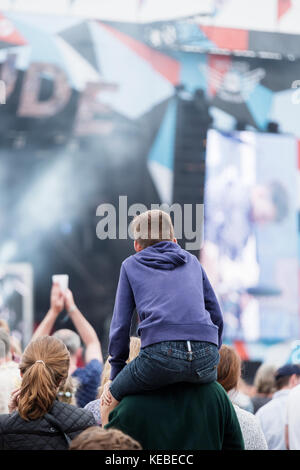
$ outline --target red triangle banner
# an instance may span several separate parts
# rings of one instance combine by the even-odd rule
[[[118,39],[125,45],[146,61],[150,63],[153,68],[162,75],[166,79],[174,85],[178,85],[179,81],[180,69],[180,65],[177,61],[166,55],[154,50],[146,45],[135,39],[117,30],[112,27],[105,24],[99,22],[102,28],[103,28]]]
[[[202,25],[198,27],[201,29],[208,39],[212,41],[217,47],[221,49],[236,50],[248,50],[248,40],[249,34],[247,30],[228,28],[219,27],[211,26],[204,26]]]
[[[0,15],[0,41],[2,42],[6,42],[17,46],[21,46],[27,44],[27,42],[19,32],[17,31],[12,22],[1,14]]]
[[[277,19],[280,20],[283,15],[290,9],[292,5],[292,1],[290,0],[278,0],[277,9]]]

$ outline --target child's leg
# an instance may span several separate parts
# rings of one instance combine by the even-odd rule
[[[140,354],[132,361],[125,366],[109,386],[109,390],[113,398],[118,402],[125,396],[139,393],[157,388],[157,386],[153,386],[154,379],[153,374],[157,372],[153,368],[153,362],[145,356],[145,352],[141,350]]]
[[[118,403],[124,396],[154,390],[173,383],[182,381],[182,374],[183,368],[178,360],[161,353],[161,343],[156,344],[142,349],[137,357],[123,368],[110,385],[109,387],[111,394]]]
[[[109,415],[122,399],[124,396],[139,393],[153,388],[152,383],[153,376],[150,372],[147,366],[147,360],[144,356],[144,352],[142,350],[138,357],[125,366],[112,382],[107,383],[104,389],[100,402],[101,418],[103,426],[108,423],[108,419]]]
[[[171,341],[152,345],[141,350],[139,356],[125,366],[109,386],[110,395],[106,407],[111,411],[117,406],[124,396],[154,390],[176,382],[188,382],[205,383],[215,381],[217,372],[216,366],[219,360],[219,356],[217,347],[208,343],[203,343],[191,341],[192,345],[192,355],[188,352],[187,341]]]

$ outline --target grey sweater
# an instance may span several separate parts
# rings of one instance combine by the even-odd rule
[[[259,422],[257,418],[251,413],[247,411],[242,409],[234,403],[233,405],[239,422],[243,437],[245,446],[245,450],[268,450],[268,446]]]

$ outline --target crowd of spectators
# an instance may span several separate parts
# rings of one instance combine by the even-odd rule
[[[240,391],[242,362],[234,347],[223,344],[219,351],[220,359],[217,371],[218,381],[207,384],[175,383],[150,392],[126,396],[120,403],[118,407],[109,414],[106,407],[101,405],[101,396],[110,376],[111,366],[108,357],[104,365],[100,342],[93,327],[77,308],[70,289],[64,296],[58,284],[53,284],[49,311],[34,333],[33,338],[22,354],[20,347],[12,338],[7,324],[2,322],[0,328],[0,449],[58,450],[62,449],[79,450],[129,450],[152,449],[214,450],[223,449],[251,450],[300,449],[300,369],[298,365],[287,364],[278,369],[271,364],[262,364],[257,370],[253,385],[253,393],[248,398],[253,407],[250,413],[248,401],[236,399]],[[77,331],[63,329],[57,330],[51,335],[57,317],[65,307]],[[141,345],[140,338],[130,337],[130,351],[128,363],[138,356]],[[84,367],[76,367],[83,354],[82,342],[84,347]]]
[[[15,450],[240,450],[277,450],[300,449],[300,364],[283,364],[280,368],[264,363],[257,370],[251,393],[242,381],[242,361],[234,347],[222,343],[223,318],[217,299],[202,267],[196,258],[178,246],[170,217],[161,211],[153,211],[159,226],[158,239],[148,239],[152,215],[146,212],[138,216],[135,228],[139,234],[143,224],[146,236],[142,239],[135,237],[134,247],[137,253],[122,264],[110,332],[109,355],[104,365],[101,345],[95,330],[78,308],[70,289],[62,290],[59,284],[54,282],[50,293],[50,308],[23,352],[4,321],[0,322],[0,449]],[[128,336],[134,307],[141,312],[138,328],[140,338]],[[75,330],[55,328],[56,320],[65,308]],[[166,236],[161,235],[165,217]]]

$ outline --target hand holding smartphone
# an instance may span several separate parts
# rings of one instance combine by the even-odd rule
[[[52,276],[52,282],[54,283],[58,283],[63,293],[68,289],[69,281],[69,276],[65,274],[61,275],[60,275],[57,274]]]
[[[66,290],[68,289],[69,283],[69,276],[65,274],[60,275],[56,274],[57,275],[52,275],[52,282],[54,283],[58,283],[63,293],[65,294]],[[63,319],[62,318],[62,323],[68,322],[67,321],[69,317],[67,313]]]

